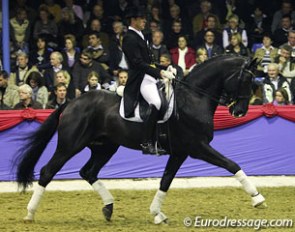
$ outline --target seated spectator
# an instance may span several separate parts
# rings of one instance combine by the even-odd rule
[[[208,0],[203,0],[201,1],[200,2],[200,10],[202,11],[195,16],[194,15],[193,22],[193,33],[195,37],[200,31],[205,30],[208,28],[208,16],[210,15],[214,18],[216,26],[216,28],[220,28],[220,22],[218,16],[213,14],[211,11],[212,9],[212,3]]]
[[[60,22],[61,18],[61,8],[59,4],[55,3],[55,1],[53,0],[44,0],[45,5],[48,10],[48,11],[52,17],[53,17],[55,22],[58,23]]]
[[[169,50],[178,46],[178,38],[179,36],[184,34],[182,27],[182,22],[177,20],[176,20],[172,22],[172,27],[170,32],[165,37],[164,43],[167,47]]]
[[[228,27],[226,27],[223,31],[223,47],[225,48],[229,45],[230,41],[231,35],[235,33],[239,33],[241,37],[241,41],[246,48],[248,45],[248,39],[247,35],[246,30],[239,27],[239,18],[237,15],[233,15],[229,18],[228,23]]]
[[[272,22],[271,26],[271,30],[273,34],[277,28],[278,29],[279,29],[281,25],[281,20],[284,15],[291,15],[293,23],[294,21],[295,23],[295,11],[293,11],[292,1],[290,0],[284,0],[282,1],[281,2],[281,9],[280,9],[274,13]]]
[[[37,15],[37,14],[36,10],[32,8],[30,2],[29,5],[27,0],[16,0],[18,1],[13,1],[13,4],[11,4],[8,6],[12,8],[10,16],[14,17],[16,14],[17,10],[21,8],[25,9],[27,17],[27,18],[31,23],[35,22]],[[2,28],[2,20],[1,22],[1,30]],[[2,17],[2,14],[1,15]]]
[[[204,63],[207,59],[208,61],[208,55],[207,50],[203,48],[199,48],[196,52],[196,64],[199,64]]]
[[[109,51],[107,47],[103,46],[99,36],[99,33],[95,31],[93,31],[88,34],[88,49],[92,54],[92,58],[93,60],[98,62],[99,63],[103,66],[105,70],[108,70],[109,68],[109,64],[110,56]]]
[[[261,86],[254,83],[253,82],[252,89],[252,93],[251,97],[249,101],[249,105],[261,105],[263,104],[262,95],[262,90]]]
[[[211,57],[223,54],[224,52],[222,47],[215,43],[215,33],[213,30],[209,29],[204,33],[204,36],[203,41],[196,49],[203,48],[207,50],[208,58],[212,58]]]
[[[103,46],[108,47],[109,47],[110,39],[109,41],[109,36],[106,32],[102,31],[102,28],[100,20],[95,18],[90,21],[90,25],[86,28],[84,35],[85,34],[82,39],[82,47],[84,48],[88,47],[89,39],[89,33],[93,33],[94,31],[98,33],[99,35],[99,37]]]
[[[33,91],[31,87],[27,84],[24,84],[19,87],[19,96],[20,102],[15,105],[14,108],[15,109],[17,110],[29,108],[38,109],[43,109],[43,108],[42,104],[38,102],[33,100],[32,97]]]
[[[64,38],[64,46],[65,46],[61,53],[63,57],[63,62],[68,66],[71,71],[75,63],[79,60],[80,54],[80,50],[77,46],[76,48],[76,40],[75,36],[71,34],[67,34]]]
[[[262,39],[263,39],[263,35],[267,33],[270,34],[271,32],[270,26],[270,22],[267,15],[264,13],[263,8],[264,7],[256,6],[254,9],[253,13],[252,13],[249,21],[247,22],[246,27],[247,32],[249,41],[249,43],[248,47],[251,48],[253,44],[257,43],[261,43]]]
[[[190,72],[198,65],[204,63],[207,59],[208,61],[208,56],[207,49],[205,48],[198,48],[196,52],[196,63],[192,66],[190,67],[189,72]]]
[[[55,98],[48,102],[46,108],[47,109],[56,109],[60,107],[61,105],[65,105],[65,106],[71,101],[66,97],[67,95],[67,88],[65,84],[63,83],[58,83],[54,88],[54,92]]]
[[[12,109],[19,101],[18,88],[16,85],[10,84],[9,83],[9,76],[7,72],[3,70],[1,71],[0,72],[0,108],[1,110],[5,110]]]
[[[290,15],[283,15],[281,21],[281,27],[275,30],[273,34],[274,42],[274,46],[279,47],[285,43],[289,42],[288,41],[288,34],[293,28],[292,23],[292,19]]]
[[[44,36],[38,36],[38,37],[36,41],[36,48],[30,52],[29,57],[29,61],[30,65],[35,66],[39,69],[39,71],[43,72],[44,70],[45,69],[50,67],[50,55],[52,51],[52,49],[48,48],[47,43],[46,37]]]
[[[42,103],[41,104],[44,109],[45,108],[48,101],[48,97],[49,97],[48,91],[44,84],[44,78],[41,74],[41,73],[37,71],[34,71],[30,73],[26,81],[26,85],[27,83],[32,89],[32,99],[36,102]]]
[[[73,83],[71,76],[68,71],[64,70],[59,70],[61,71],[56,72],[55,79],[54,84],[55,82],[55,86],[60,83],[63,83],[67,88],[67,98],[71,99],[75,98],[75,91]],[[55,92],[51,92],[49,96],[49,101],[54,99],[55,97]]]
[[[111,27],[112,23],[112,22],[104,13],[104,9],[102,5],[98,4],[98,0],[95,5],[92,8],[92,10],[87,24],[87,28],[90,28],[90,30],[95,30],[90,26],[93,21],[93,20],[97,20],[98,23],[99,21],[99,32],[103,32],[107,34],[107,33],[111,33],[112,29]],[[108,44],[103,44],[106,46],[108,46]]]
[[[188,37],[192,38],[192,26],[190,20],[188,20],[188,16],[184,14],[182,14],[181,9],[177,4],[171,4],[169,7],[169,16],[168,20],[165,21],[164,26],[164,32],[163,30],[165,37],[166,37],[171,34],[171,29],[173,29],[173,25],[175,21],[180,22],[181,24],[181,33],[187,36]]]
[[[218,17],[212,14],[209,14],[207,18],[207,26],[198,32],[197,33],[195,36],[195,47],[198,47],[202,45],[200,44],[203,44],[206,32],[209,30],[213,32],[214,34],[214,43],[221,47],[223,47],[222,34],[218,25],[217,26]],[[223,51],[222,52],[223,54]]]
[[[45,36],[48,43],[48,46],[52,48],[56,48],[57,46],[57,42],[58,28],[56,22],[50,17],[50,13],[46,5],[41,5],[39,8],[39,18],[35,23],[34,25],[33,38],[37,39],[39,37],[38,36],[42,35]]]
[[[176,64],[173,64],[172,61],[171,57],[169,53],[165,54],[162,54],[160,58],[160,64],[163,68],[163,69],[167,70],[167,69],[170,65],[174,68],[176,69],[176,78],[180,80],[182,80],[184,78],[184,74],[182,68]]]
[[[66,8],[62,10],[62,18],[58,25],[58,39],[59,45],[61,48],[64,44],[64,39],[65,35],[70,34],[75,35],[75,37],[79,44],[81,43],[84,30],[83,22],[80,18],[76,17],[72,9],[70,9]]]
[[[150,21],[148,25],[144,31],[143,29],[143,33],[146,40],[150,43],[152,43],[152,36],[153,32],[158,31],[160,31],[160,25],[155,21]]]
[[[239,55],[243,56],[250,57],[250,52],[248,48],[244,46],[243,42],[242,44],[242,39],[240,33],[232,33],[230,37],[230,43],[225,49],[225,53],[228,54],[232,54]]]
[[[179,65],[182,69],[184,73],[184,75],[185,77],[188,73],[189,69],[195,62],[196,57],[194,49],[188,46],[188,41],[186,37],[187,36],[179,36],[178,41],[178,47],[171,49],[170,52],[172,60],[173,63]]]
[[[294,30],[290,30],[288,33],[288,42],[282,45],[288,45],[292,47],[291,57],[295,59],[295,28]]]
[[[56,73],[61,70],[65,70],[69,72],[69,68],[65,65],[63,61],[63,57],[61,53],[56,51],[55,51],[51,53],[50,57],[50,61],[51,67],[46,69],[44,72],[45,84],[45,85],[50,93],[54,91],[54,86],[56,85],[55,81],[56,79]]]
[[[19,86],[25,83],[26,83],[27,78],[32,71],[38,71],[37,67],[29,65],[29,60],[27,54],[23,52],[21,52],[17,54],[17,62],[15,62],[19,65],[17,65],[15,71],[14,69],[10,75],[10,81],[9,79],[10,84]]]
[[[100,78],[98,73],[94,71],[93,71],[89,73],[87,79],[87,85],[85,87],[83,92],[81,93],[86,93],[90,91],[96,90],[100,90],[101,89]]]
[[[165,44],[163,44],[163,39],[164,35],[162,31],[158,30],[157,30],[152,33],[152,37],[151,50],[153,57],[153,63],[158,64],[160,63],[160,56],[165,53],[169,53],[169,52]]]
[[[249,1],[231,0],[226,0],[225,3],[226,12],[225,21],[228,22],[230,18],[234,15],[239,16],[240,20],[240,27],[243,28],[245,27],[245,22],[246,22],[250,21],[248,20],[251,14]]]
[[[275,97],[275,93],[277,89],[283,88],[287,91],[288,95],[288,99],[292,99],[292,97],[290,85],[286,78],[279,74],[279,65],[275,63],[270,63],[268,66],[268,74],[263,82],[262,86],[263,96],[263,103],[271,103],[274,101]]]
[[[275,91],[275,98],[273,102],[273,105],[279,106],[288,105],[290,104],[289,97],[287,91],[285,90],[287,89],[281,88]]]
[[[160,27],[159,30],[163,31],[164,22],[161,14],[161,9],[160,5],[159,5],[155,3],[151,6],[149,18],[149,22],[153,21],[157,23],[159,26]]]
[[[105,90],[109,88],[109,84],[112,79],[111,77],[105,70],[100,63],[97,62],[92,59],[92,53],[88,49],[84,49],[81,54],[79,62],[77,62],[74,66],[72,74],[73,74],[73,78],[75,89],[75,95],[76,97],[80,96],[84,89],[87,84],[87,78],[88,74],[92,71],[96,71],[99,75],[101,79],[102,86]]]
[[[128,79],[128,71],[123,69],[118,71],[118,77],[116,81],[113,85],[111,85],[109,90],[115,92],[120,96],[122,97],[123,95],[124,89]]]
[[[122,50],[122,41],[125,33],[124,30],[124,26],[122,22],[120,21],[115,21],[113,24],[113,35],[110,42],[110,55],[111,59],[110,60],[110,70],[111,74],[115,77],[117,77],[119,69],[128,69],[128,67],[126,59],[124,54]]]
[[[16,50],[18,50],[24,52],[29,53],[29,43],[28,43],[30,36],[30,32],[31,25],[28,19],[27,18],[27,13],[25,9],[26,8],[18,8],[16,12],[16,16],[10,19],[10,36],[14,46]]]
[[[255,51],[253,59],[257,58],[255,59],[257,59],[258,66],[257,64],[257,69],[259,72],[258,76],[264,76],[264,73],[267,73],[267,67],[269,63],[274,63],[276,58],[278,54],[278,49],[272,46],[272,36],[269,34],[265,33],[263,36],[262,42],[263,46]]]
[[[275,64],[276,62],[279,66],[280,73],[286,78],[287,78],[290,83],[291,81],[291,80],[295,78],[295,62],[294,58],[291,57],[292,49],[292,47],[288,45],[282,45],[280,49],[279,54],[275,59]]]
[[[64,0],[65,6],[62,10],[68,9],[73,10],[74,13],[76,17],[77,17],[83,21],[84,19],[84,13],[82,7],[76,4],[75,5],[75,0]]]

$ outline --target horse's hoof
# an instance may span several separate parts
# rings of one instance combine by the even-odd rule
[[[267,202],[263,202],[260,204],[255,206],[255,208],[260,209],[264,209],[268,207],[266,203]]]
[[[161,212],[157,214],[154,218],[154,224],[160,224],[162,223],[167,224],[168,222],[168,217],[163,213]]]
[[[257,195],[252,197],[252,203],[253,207],[258,208],[264,207],[261,205],[265,205],[266,207],[265,199],[260,193]]]
[[[109,221],[110,221],[112,216],[113,210],[113,204],[109,204],[105,206],[102,208],[102,210],[103,214],[106,220]]]
[[[29,224],[34,222],[34,219],[28,216],[27,216],[23,218],[23,222],[26,224]]]

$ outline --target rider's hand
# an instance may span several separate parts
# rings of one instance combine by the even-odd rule
[[[163,70],[161,72],[161,76],[164,80],[164,78],[168,78],[170,80],[175,79],[175,75],[171,72]]]
[[[170,64],[166,70],[172,73],[173,73],[174,76],[178,75],[177,74],[177,69],[175,68],[171,65]]]

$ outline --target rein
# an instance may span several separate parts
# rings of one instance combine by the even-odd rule
[[[213,96],[203,89],[198,87],[192,88],[188,83],[178,79],[175,79],[173,80],[180,84],[185,86],[186,87],[194,93],[197,94],[201,94],[207,97],[215,102],[219,103],[219,98],[215,96]]]

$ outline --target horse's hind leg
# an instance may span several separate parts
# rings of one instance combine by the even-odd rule
[[[165,170],[160,183],[160,188],[155,195],[153,200],[150,206],[150,213],[155,216],[154,217],[154,222],[155,224],[159,224],[163,222],[166,222],[168,218],[167,217],[162,211],[161,213],[161,207],[165,199],[168,190],[177,172],[187,157],[188,156],[181,156],[171,155],[166,165]]]
[[[101,145],[97,145],[93,144],[89,147],[91,150],[91,156],[89,160],[83,167],[80,171],[80,176],[90,184],[93,188],[101,197],[104,204],[102,211],[104,216],[107,221],[110,221],[112,216],[114,199],[112,195],[106,188],[102,182],[97,178],[98,174],[101,169],[110,159],[117,150],[118,146],[110,143],[106,144]]]
[[[34,190],[33,194],[29,202],[27,207],[28,213],[26,217],[24,217],[24,221],[27,222],[31,222],[34,220],[34,216],[42,197],[44,192],[45,192],[45,188],[52,179],[54,176],[63,166],[75,153],[66,153],[57,148],[53,156],[47,164],[41,169],[40,176],[38,183],[35,187]]]
[[[201,157],[199,155],[193,156],[195,155],[190,155],[194,158],[199,158],[207,162],[227,170],[234,175],[236,179],[240,182],[247,194],[248,193],[252,198],[252,205],[255,207],[263,206],[264,207],[266,206],[264,197],[259,193],[257,189],[244,172],[240,167],[240,166],[233,161],[225,157],[209,145],[203,143],[202,148],[200,153],[202,154]]]

